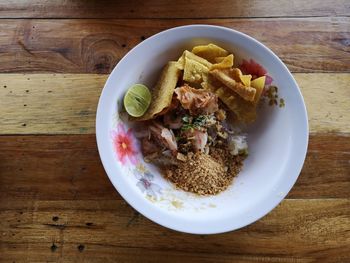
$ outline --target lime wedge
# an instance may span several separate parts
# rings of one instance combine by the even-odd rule
[[[124,106],[128,114],[134,117],[141,117],[147,110],[151,102],[151,98],[152,96],[149,90],[145,85],[141,84],[135,84],[129,88],[126,93],[124,97]]]

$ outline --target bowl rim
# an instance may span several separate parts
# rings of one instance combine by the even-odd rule
[[[301,172],[306,156],[309,138],[309,129],[307,112],[304,100],[299,87],[293,76],[287,67],[277,55],[262,43],[250,36],[239,31],[227,27],[203,24],[190,25],[180,26],[168,29],[155,34],[133,47],[117,64],[109,75],[101,93],[98,103],[96,115],[96,138],[98,151],[102,164],[109,179],[114,187],[127,203],[133,207],[137,211],[152,221],[167,228],[182,232],[194,234],[217,234],[237,230],[253,223],[259,220],[273,210],[277,205],[281,203],[295,184]],[[289,183],[284,192],[267,204],[258,208],[258,210],[249,219],[240,224],[232,224],[228,225],[222,224],[218,221],[215,226],[205,227],[193,229],[185,223],[181,224],[167,221],[167,218],[157,215],[156,211],[153,204],[149,202],[151,206],[145,207],[135,198],[128,194],[128,191],[124,189],[122,185],[117,185],[110,175],[112,174],[111,167],[106,160],[107,156],[103,150],[102,143],[104,131],[102,128],[102,103],[103,99],[106,95],[106,88],[111,80],[111,75],[118,70],[123,61],[132,53],[136,50],[141,48],[142,44],[148,41],[158,38],[163,35],[183,30],[191,30],[195,29],[208,29],[221,30],[238,35],[254,43],[264,49],[277,61],[279,65],[289,76],[293,84],[296,88],[297,96],[301,101],[303,106],[302,111],[303,114],[302,123],[305,128],[302,135],[303,142],[302,149],[298,149],[300,154],[298,157],[297,165],[293,172],[293,177],[291,177]]]

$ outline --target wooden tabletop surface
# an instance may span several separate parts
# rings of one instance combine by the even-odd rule
[[[191,1],[143,1],[139,0],[117,1],[40,1],[0,0],[0,262],[249,262],[350,262],[350,0],[301,0]],[[167,28],[196,23],[226,26],[251,35],[272,49],[286,64],[300,85],[309,114],[310,140],[305,164],[297,182],[285,200],[269,214],[255,223],[237,231],[215,235],[193,235],[176,232],[157,225],[139,214],[126,203],[112,186],[100,162],[95,139],[95,118],[97,102],[106,78],[116,64],[131,48],[148,37]]]

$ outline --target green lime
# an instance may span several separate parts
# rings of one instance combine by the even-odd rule
[[[145,85],[141,84],[135,84],[129,88],[126,93],[124,97],[124,106],[129,115],[133,116],[134,117],[141,117],[147,110],[151,102],[151,98],[152,96],[149,90]]]

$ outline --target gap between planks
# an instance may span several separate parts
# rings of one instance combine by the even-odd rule
[[[95,134],[95,117],[98,100],[108,75],[84,74],[0,74],[0,98],[2,98],[0,105],[0,134]],[[350,100],[350,90],[347,85],[350,81],[350,73],[295,73],[294,76],[299,84],[308,110],[310,133],[322,133],[326,132],[339,133],[350,133]],[[275,108],[277,110],[285,110],[289,107],[286,100],[286,109]]]

